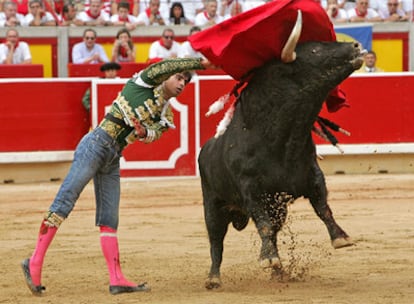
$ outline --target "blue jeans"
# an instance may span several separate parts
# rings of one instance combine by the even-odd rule
[[[119,162],[121,154],[118,143],[103,130],[99,127],[94,130],[83,137],[76,148],[72,165],[68,174],[64,180],[49,210],[65,218],[67,218],[74,207],[76,202],[84,188],[90,181],[93,177],[96,199],[96,211],[95,222],[97,226],[108,226],[116,230],[118,225],[120,194],[120,171]]]

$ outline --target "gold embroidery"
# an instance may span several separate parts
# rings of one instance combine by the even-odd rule
[[[132,107],[130,106],[128,101],[123,97],[125,96],[118,95],[118,96],[115,102],[120,108],[119,110],[120,110],[122,115],[127,121],[126,123],[131,126],[135,125],[132,123],[135,118]]]
[[[53,212],[49,211],[45,214],[44,219],[44,224],[48,226],[49,227],[55,227],[59,228],[59,227],[64,220],[64,218],[60,216]]]
[[[124,129],[122,127],[115,123],[107,119],[103,119],[99,126],[104,130],[114,139],[115,139],[121,134]],[[109,112],[110,113],[115,117],[121,119],[123,119],[122,114],[115,108],[117,107],[112,106]]]
[[[144,106],[139,106],[136,110],[136,112],[139,117],[140,121],[144,122],[145,121],[149,120],[150,116],[150,113],[147,111],[146,110]]]

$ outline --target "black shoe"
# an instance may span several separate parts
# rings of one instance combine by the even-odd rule
[[[28,287],[33,294],[34,295],[39,296],[43,295],[42,294],[46,289],[44,286],[40,285],[34,285],[30,272],[30,266],[29,268],[30,260],[31,259],[26,259],[22,261],[21,265],[25,278],[26,283]]]
[[[136,286],[110,286],[109,289],[110,293],[114,295],[123,293],[140,292],[144,292],[149,291],[152,289],[145,283],[143,283]]]

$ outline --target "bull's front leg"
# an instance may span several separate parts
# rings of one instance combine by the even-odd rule
[[[279,258],[277,246],[277,238],[276,238],[278,229],[277,229],[275,224],[270,215],[268,208],[264,208],[268,203],[265,198],[264,201],[252,201],[250,204],[251,216],[256,226],[258,232],[261,239],[262,244],[260,252],[259,259],[260,266],[264,269],[281,269],[282,266]]]
[[[316,213],[326,226],[331,239],[332,246],[336,249],[339,248],[350,246],[354,244],[352,240],[348,235],[336,222],[333,216],[333,214],[327,202],[327,191],[324,176],[318,165],[315,165],[315,177],[313,180],[313,192],[309,196],[310,202]]]

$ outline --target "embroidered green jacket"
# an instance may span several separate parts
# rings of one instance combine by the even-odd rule
[[[171,76],[177,73],[185,71],[204,69],[199,58],[182,58],[178,59],[168,59],[154,64],[137,74],[128,81],[110,108],[109,113],[116,118],[123,120],[127,126],[134,127],[134,121],[138,120],[147,130],[147,137],[138,139],[146,143],[159,139],[163,132],[170,128],[174,128],[173,113],[169,101],[164,99],[161,84]],[[133,129],[124,127],[106,118],[105,117],[99,125],[120,144],[121,150],[129,144],[135,141],[138,137],[137,132]]]

